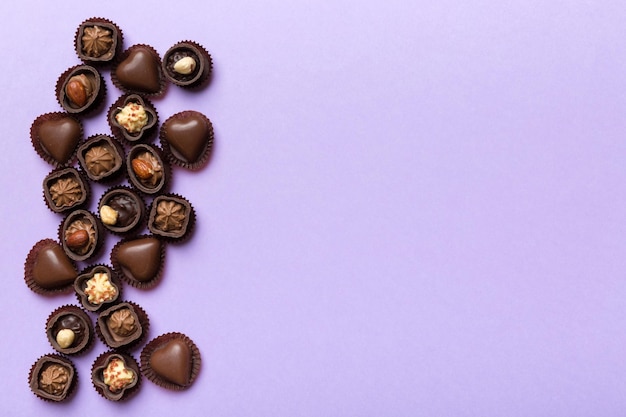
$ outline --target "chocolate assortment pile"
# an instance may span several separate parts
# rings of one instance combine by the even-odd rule
[[[56,306],[45,322],[47,340],[55,352],[43,355],[32,365],[28,378],[31,390],[38,397],[48,401],[66,401],[78,384],[78,375],[70,356],[86,353],[98,338],[110,349],[94,359],[88,379],[97,393],[112,402],[127,399],[139,389],[142,376],[165,389],[182,390],[192,385],[199,372],[201,359],[197,346],[187,335],[177,332],[166,333],[147,341],[150,319],[140,305],[123,297],[123,286],[128,285],[141,289],[152,289],[162,278],[166,249],[169,244],[184,242],[190,238],[195,224],[195,210],[184,196],[169,192],[169,186],[174,168],[196,171],[207,164],[213,144],[213,127],[206,115],[194,110],[182,110],[160,123],[158,112],[150,99],[163,97],[169,83],[196,93],[208,84],[212,68],[211,57],[204,47],[193,41],[178,41],[161,56],[150,45],[136,44],[124,49],[122,32],[116,24],[104,18],[90,18],[78,26],[74,44],[80,63],[67,69],[58,79],[54,91],[61,110],[41,115],[34,120],[30,132],[32,144],[38,155],[54,168],[42,181],[44,202],[51,211],[62,216],[55,238],[45,238],[34,244],[25,260],[24,279],[31,291],[46,296],[74,291],[79,304]],[[81,118],[104,112],[110,131],[85,137]],[[110,72],[112,84],[123,93],[106,112],[101,110],[108,89],[102,75]],[[118,238],[110,254],[110,265],[89,263],[99,254],[105,239]],[[97,200],[97,211],[90,212],[93,182],[109,187]],[[139,361],[132,353],[140,348]]]

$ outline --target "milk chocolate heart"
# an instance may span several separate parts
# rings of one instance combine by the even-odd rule
[[[172,162],[190,168],[194,168],[196,163],[201,163],[205,155],[211,150],[213,135],[213,131],[212,126],[208,118],[201,113],[189,110],[173,115],[163,124],[161,132],[161,141],[164,148],[168,147],[174,159]]]
[[[154,49],[146,45],[135,45],[129,49],[126,57],[115,69],[115,75],[120,86],[125,90],[153,94],[159,93],[161,89],[161,63],[157,53]]]
[[[144,237],[136,239],[123,241],[119,242],[112,252],[112,262],[115,268],[133,285],[144,283],[157,278],[162,262],[162,249],[160,241],[153,237]]]
[[[28,255],[25,266],[25,278],[32,290],[37,291],[37,286],[44,290],[50,290],[61,289],[73,283],[78,274],[74,265],[64,252],[60,244],[51,239],[44,239],[33,246]]]
[[[177,339],[173,339],[168,342],[154,351],[150,357],[149,364],[152,370],[160,377],[168,381],[182,386],[186,386],[190,383],[192,366],[192,353],[190,348],[183,340]]]
[[[42,158],[53,165],[59,166],[68,162],[72,156],[81,138],[83,133],[81,124],[77,120],[62,113],[52,113],[43,115],[34,122],[31,131],[31,137],[33,145]]]

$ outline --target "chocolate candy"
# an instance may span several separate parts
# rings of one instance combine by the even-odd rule
[[[161,128],[160,138],[162,146],[168,156],[170,162],[182,167],[194,170],[200,168],[207,160],[211,150],[213,141],[213,129],[210,120],[200,112],[189,110],[175,114],[164,122]]]
[[[129,181],[138,189],[145,194],[154,194],[165,191],[169,180],[169,167],[164,161],[160,149],[151,145],[138,144],[131,148],[127,156],[126,162]]]
[[[177,43],[173,46],[165,53],[162,64],[164,73],[167,79],[178,86],[185,87],[197,87],[207,80],[210,75],[212,67],[212,61],[209,53],[201,46],[195,42],[187,41]]]
[[[190,338],[183,334],[174,332],[165,334],[158,337],[149,342],[144,348],[141,353],[141,367],[142,371],[147,378],[158,385],[171,390],[180,390],[188,388],[196,378],[200,368],[201,360],[200,353],[196,345]]]
[[[79,307],[70,305],[66,305],[59,308],[51,313],[47,321],[46,328],[46,333],[49,341],[52,347],[59,352],[65,354],[75,354],[84,351],[90,344],[93,334],[93,330],[89,316]]]
[[[56,89],[57,99],[60,104],[68,113],[77,114],[86,113],[96,107],[104,97],[106,88],[101,75],[95,68],[87,65],[78,65],[67,70],[58,78]]]
[[[101,198],[98,205],[100,217],[104,227],[114,233],[121,234],[130,232],[138,228],[142,223],[145,205],[143,201],[135,191],[128,187],[119,186],[108,190]]]
[[[78,148],[78,159],[86,174],[92,181],[98,181],[110,179],[114,179],[121,171],[124,160],[124,153],[120,144],[112,137],[108,135],[95,135],[90,137],[82,144]]]
[[[98,18],[93,18],[87,20],[80,25],[76,33],[75,40],[75,46],[78,57],[83,61],[95,64],[102,64],[111,62],[115,57],[117,52],[121,49],[122,41],[122,34],[119,28],[112,22],[106,19]]]
[[[111,253],[111,261],[116,272],[131,285],[140,288],[148,288],[154,285],[159,280],[164,256],[164,247],[160,240],[153,236],[144,236],[134,239],[126,239],[121,241],[116,244]]]
[[[81,174],[73,167],[66,168],[55,170],[48,174],[43,181],[43,188],[44,196],[47,206],[53,211],[59,213],[68,211],[80,207],[87,202],[90,190],[88,185]]]
[[[69,162],[74,154],[76,147],[81,139],[83,134],[82,124],[77,120],[66,113],[57,112],[53,113],[49,113],[39,116],[33,123],[31,127],[31,141],[38,154],[47,162],[55,166],[60,166]]]
[[[72,283],[78,274],[72,261],[68,257],[60,244],[51,239],[43,239],[35,244],[28,255],[25,264],[25,280],[30,289],[38,293],[44,294],[56,291],[63,291],[70,288]]]
[[[164,84],[162,78],[161,61],[156,51],[151,47],[147,45],[134,45],[124,52],[121,60],[113,70],[113,83],[124,91],[155,95],[162,92]]]
[[[74,288],[78,298],[84,308],[90,311],[95,312],[108,307],[119,299],[121,292],[121,286],[110,268],[104,265],[97,265],[87,268],[80,273],[74,282]]]
[[[185,237],[191,230],[193,226],[195,218],[195,214],[192,206],[187,200],[180,196],[172,194],[156,196],[151,206],[150,214],[148,222],[148,228],[154,234],[166,238],[175,240]]]
[[[60,402],[67,399],[75,387],[77,378],[75,368],[72,362],[68,359],[56,354],[49,354],[41,357],[32,365],[29,375],[29,385],[33,393],[40,398],[49,401]]]
[[[140,380],[140,373],[138,365],[132,356],[124,353],[110,351],[102,354],[95,360],[92,366],[91,378],[96,391],[105,398],[112,401],[118,401],[127,398],[135,392],[139,386]]]
[[[98,329],[98,333],[104,342],[109,346],[113,348],[128,347],[135,345],[142,340],[148,330],[148,319],[146,313],[136,303],[124,302],[113,306],[100,313],[97,321]]]
[[[130,143],[148,140],[155,131],[158,121],[158,116],[154,107],[151,102],[137,94],[130,94],[121,97],[109,108],[108,115],[108,122],[115,136],[120,140],[125,140]]]
[[[70,258],[76,261],[83,261],[92,257],[96,254],[102,239],[100,225],[96,218],[89,212],[85,210],[74,210],[63,221],[59,229],[59,239],[62,243],[63,249]]]

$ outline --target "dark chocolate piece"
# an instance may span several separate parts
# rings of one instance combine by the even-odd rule
[[[210,75],[212,67],[212,63],[210,55],[203,47],[194,42],[188,41],[180,42],[173,46],[165,53],[162,65],[165,76],[173,83],[182,87],[196,87],[203,83]]]
[[[97,392],[106,399],[113,401],[117,401],[126,399],[138,389],[140,381],[140,375],[139,368],[135,360],[128,354],[110,351],[102,354],[93,362],[91,376],[92,382]]]
[[[81,303],[85,309],[93,312],[98,311],[109,306],[118,300],[121,292],[121,288],[111,269],[107,266],[103,265],[98,265],[84,269],[74,282],[74,288]]]
[[[189,110],[174,115],[164,122],[162,127],[160,136],[162,145],[164,149],[168,150],[172,157],[171,162],[184,167],[192,169],[196,169],[204,163],[211,150],[213,141],[213,130],[212,125],[208,118],[200,112]]]
[[[43,182],[44,197],[49,208],[53,211],[59,213],[67,211],[82,206],[87,200],[89,193],[89,189],[87,183],[75,168],[69,167],[53,171],[47,175]]]
[[[101,75],[95,68],[87,65],[79,65],[69,69],[59,77],[56,87],[57,98],[62,107],[69,113],[76,114],[85,113],[93,109],[99,104],[105,93],[105,85]]]
[[[106,344],[113,348],[128,347],[141,340],[145,333],[148,323],[146,314],[140,307],[133,303],[124,302],[110,307],[102,312],[97,319],[99,333]]]
[[[48,319],[46,327],[46,333],[49,341],[53,348],[63,354],[73,354],[81,352],[90,344],[93,334],[93,330],[89,316],[84,311],[78,307],[69,305],[60,307],[52,313]]]
[[[33,393],[41,399],[58,402],[66,400],[73,390],[76,380],[76,372],[74,366],[70,360],[56,354],[49,354],[41,357],[31,367],[29,378],[29,384]]]
[[[114,134],[118,139],[127,141],[131,143],[149,140],[156,128],[158,121],[158,115],[154,107],[151,102],[137,94],[130,94],[121,97],[109,108],[108,117],[109,124]]]
[[[111,252],[111,261],[116,271],[132,285],[143,287],[150,284],[159,277],[163,259],[163,248],[160,240],[152,236],[145,236],[139,238],[118,242]]]
[[[104,227],[115,233],[124,233],[129,232],[135,229],[141,224],[144,213],[144,203],[137,193],[128,187],[121,186],[110,189],[101,197],[99,204],[99,213]]]
[[[128,152],[126,162],[128,175],[130,182],[138,189],[144,193],[149,194],[153,194],[164,191],[169,179],[169,168],[163,160],[160,149],[151,145],[137,144]]]
[[[27,257],[25,264],[25,278],[28,285],[33,291],[38,292],[45,293],[50,290],[62,290],[69,287],[77,276],[77,272],[73,263],[68,257],[60,244],[51,239],[44,239],[33,246]]]
[[[124,156],[122,147],[113,137],[106,135],[96,135],[91,137],[85,142],[78,147],[78,158],[80,163],[88,177],[94,181],[98,181],[114,177],[120,171],[124,161]]]
[[[42,158],[48,162],[58,166],[65,164],[70,161],[79,142],[83,133],[82,126],[80,122],[67,114],[58,112],[45,114],[36,119],[31,128],[31,137],[33,145]]]
[[[75,44],[77,55],[81,60],[95,64],[101,64],[111,62],[122,47],[122,34],[119,28],[112,22],[106,19],[98,18],[93,18],[87,20],[80,25],[76,33]]]
[[[154,234],[165,238],[178,239],[183,237],[191,230],[195,217],[193,209],[190,203],[185,199],[179,196],[169,194],[157,196],[153,201],[148,222],[148,228]]]
[[[148,94],[156,94],[160,92],[162,88],[161,73],[161,64],[159,56],[154,49],[146,45],[134,45],[128,49],[114,70],[114,78],[123,90]]]
[[[67,255],[72,259],[78,261],[83,261],[90,258],[95,255],[102,238],[99,224],[95,217],[89,212],[85,210],[77,210],[72,212],[64,219],[59,230],[59,238]]]
[[[194,342],[188,337],[181,333],[167,333],[156,338],[149,342],[144,348],[141,353],[141,365],[142,371],[147,378],[158,385],[168,389],[177,390],[187,389],[193,382],[198,375],[201,363],[200,353]]]

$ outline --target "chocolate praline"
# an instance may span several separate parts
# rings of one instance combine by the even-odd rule
[[[152,203],[148,223],[148,228],[154,234],[169,239],[176,240],[185,237],[191,230],[193,226],[195,218],[195,214],[193,208],[189,202],[182,197],[172,194],[156,196]]]
[[[47,162],[57,167],[67,164],[72,160],[78,144],[82,138],[83,134],[83,130],[81,122],[67,113],[63,112],[53,112],[44,114],[38,117],[33,123],[30,130],[31,142],[37,153]]]
[[[46,325],[46,334],[52,347],[59,352],[68,355],[80,353],[88,347],[93,337],[93,329],[91,321],[87,313],[77,306],[67,305],[59,308],[52,312],[48,318]]]
[[[75,210],[70,213],[62,222],[59,228],[59,239],[62,243],[63,249],[70,258],[76,261],[84,261],[94,256],[99,248],[102,240],[101,232],[101,225],[94,215],[85,210]]]
[[[167,79],[178,86],[185,87],[196,87],[202,84],[209,78],[212,68],[212,62],[210,54],[200,45],[191,41],[184,41],[176,44],[169,48],[164,55],[162,64],[164,73]]]
[[[152,382],[164,388],[172,390],[184,390],[193,384],[199,372],[201,364],[201,358],[199,350],[193,341],[183,333],[172,332],[160,336],[150,341],[143,349],[140,356],[142,373]]]
[[[157,237],[150,235],[145,235],[134,238],[122,240],[115,245],[111,252],[111,262],[116,273],[129,284],[140,289],[145,289],[153,287],[159,281],[164,260],[165,254],[165,246]]]
[[[191,110],[187,110],[176,114],[167,119],[163,124],[160,131],[160,141],[169,161],[173,164],[192,170],[197,170],[205,164],[209,156],[212,149],[214,133],[212,125],[209,119],[203,114],[199,112]]]
[[[101,354],[94,362],[92,366],[91,375],[92,382],[94,387],[99,394],[108,400],[115,401],[125,400],[135,393],[139,387],[141,378],[138,364],[133,357],[128,354],[114,351],[109,351]],[[114,364],[115,368],[111,369]]]
[[[29,375],[29,386],[33,393],[39,398],[50,401],[59,402],[66,400],[72,392],[76,384],[77,377],[74,365],[69,359],[57,354],[49,354],[41,357],[32,365]]]
[[[43,186],[44,198],[48,207],[56,213],[60,213],[79,208],[87,202],[90,190],[87,182],[81,173],[73,167],[58,169],[51,172],[43,179]]]
[[[151,102],[137,94],[129,94],[121,97],[109,108],[108,115],[108,121],[112,131],[117,138],[132,143],[149,140],[155,132],[158,121],[158,115],[156,110]]]
[[[58,102],[68,113],[75,114],[83,114],[95,109],[105,96],[106,84],[97,69],[88,65],[80,65],[69,68],[57,79],[56,92]]]
[[[75,46],[78,57],[85,62],[91,63],[95,65],[110,63],[121,49],[123,40],[123,36],[121,31],[114,23],[109,20],[101,18],[92,18],[85,21],[78,27],[75,38]]]
[[[121,285],[112,270],[107,265],[96,265],[83,269],[74,282],[74,286],[78,299],[86,310],[94,312],[107,308],[118,301],[121,295]]]
[[[122,146],[112,137],[108,135],[99,134],[90,137],[78,147],[77,153],[79,162],[85,173],[91,180],[95,181],[114,180],[120,172],[124,162],[124,152]]]
[[[119,348],[123,347],[128,348],[134,346],[144,338],[148,331],[149,322],[145,311],[135,303],[123,302],[108,308],[100,313],[97,320],[98,332],[102,340],[111,348]]]
[[[139,195],[129,187],[119,186],[110,189],[104,193],[98,204],[98,210],[103,226],[112,232],[118,234],[124,234],[132,232],[142,225],[142,221],[144,217],[145,205],[143,201]]]
[[[170,175],[169,166],[163,159],[161,150],[157,147],[145,144],[137,144],[131,148],[127,155],[126,162],[128,177],[132,185],[145,194],[155,194],[166,190]]]
[[[60,244],[52,239],[43,239],[38,242],[32,247],[27,256],[24,266],[24,276],[26,283],[31,290],[40,294],[51,294],[65,291],[70,289],[74,280],[77,276],[76,268],[72,260],[68,257]]]
[[[162,74],[161,61],[159,56],[155,49],[148,45],[137,44],[130,47],[121,54],[120,58],[115,65],[112,71],[112,83],[122,90],[129,93],[136,93],[146,95],[157,96],[163,93],[165,88],[165,79]]]

